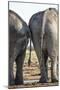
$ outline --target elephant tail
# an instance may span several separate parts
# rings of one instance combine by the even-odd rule
[[[41,50],[43,46],[43,42],[45,31],[46,19],[47,11],[44,11],[43,15],[42,26],[41,37]]]
[[[29,38],[30,42],[29,54],[28,65],[30,68],[31,62],[31,49],[32,51],[31,46],[31,31],[30,34],[30,40]]]
[[[29,67],[31,64],[31,37],[30,40],[30,45],[29,52],[30,50],[29,54],[28,65]]]

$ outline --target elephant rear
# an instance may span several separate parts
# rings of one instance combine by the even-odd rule
[[[28,44],[29,34],[30,30],[29,32],[29,27],[27,25],[24,21],[18,14],[11,10],[9,10],[9,85],[16,85],[14,84],[18,85],[16,84],[20,85],[18,84],[23,84],[23,69],[22,71],[25,56],[27,44]],[[16,62],[16,75],[14,79],[13,66],[14,62]]]

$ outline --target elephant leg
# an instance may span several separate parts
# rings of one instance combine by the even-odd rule
[[[19,55],[16,60],[16,69],[17,67],[16,73],[15,84],[18,85],[23,84],[23,66],[25,54],[25,52],[22,53],[24,54]]]
[[[10,59],[9,62],[9,80],[8,84],[10,85],[14,85],[15,84],[14,81],[13,69],[13,66],[14,60]]]
[[[15,61],[16,61],[16,74],[15,83],[16,85],[23,84],[23,65],[26,51],[26,48],[28,43],[28,39],[24,37],[25,38],[20,39],[18,42],[18,43],[17,47],[19,51],[17,57]]]
[[[33,44],[37,55],[40,68],[41,76],[40,80],[39,81],[39,82],[43,83],[47,81],[47,78],[46,75],[47,77],[46,72],[44,62],[44,60],[42,52],[41,43],[41,39],[38,38],[40,38],[38,34],[35,33],[33,36]]]
[[[14,85],[15,83],[13,71],[13,67],[14,61],[15,61],[17,56],[18,56],[19,50],[20,52],[18,45],[19,47],[19,43],[16,43],[15,47],[14,48],[13,53],[11,57],[9,57],[9,85]],[[10,51],[10,53],[11,53],[11,52]]]
[[[39,82],[43,83],[47,83],[48,72],[47,71],[47,65],[46,61],[47,63],[47,59],[48,57],[44,55],[46,54],[41,53],[43,54],[42,57],[43,57],[42,60],[43,58],[42,62],[40,62],[41,75],[40,81]]]
[[[55,56],[56,57],[52,57],[51,66],[51,78],[52,82],[58,82],[58,78],[57,73],[58,69],[57,71],[57,57]]]
[[[17,56],[19,51],[17,47],[15,47],[12,55],[10,59],[9,57],[9,85],[14,85],[15,83],[14,79],[13,66],[15,60]]]
[[[47,79],[48,81],[48,67],[47,63],[48,57],[48,53],[46,49],[44,52],[43,50],[44,59],[44,63],[46,71]]]

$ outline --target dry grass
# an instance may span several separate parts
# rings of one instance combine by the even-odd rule
[[[24,80],[39,80],[40,76],[40,72],[38,60],[36,54],[34,50],[32,50],[31,55],[31,63],[30,67],[28,67],[28,63],[29,55],[29,50],[27,50],[26,53],[26,55],[24,63],[23,72]],[[51,80],[50,67],[50,65],[51,63],[49,59],[47,63],[48,63],[48,70],[49,68],[48,73],[49,77],[48,75],[49,78],[49,81],[48,82],[52,81]]]
[[[58,86],[58,83],[27,83],[29,84],[20,85],[8,86],[9,89],[13,89],[20,88],[27,88],[40,87],[45,87],[54,86]]]

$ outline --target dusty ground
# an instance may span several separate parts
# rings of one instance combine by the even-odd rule
[[[34,50],[32,50],[31,55],[31,64],[29,68],[28,66],[29,52],[29,50],[27,50],[26,53],[26,55],[23,68],[23,73],[24,81],[24,85],[14,86],[10,88],[17,88],[15,87],[19,88],[22,87],[20,88],[25,87],[33,87],[46,86],[51,86],[58,85],[58,83],[51,83],[50,84],[51,80],[51,72],[50,74],[51,70],[50,72],[51,67],[51,63],[49,59],[47,63],[48,63],[48,81],[49,83],[44,83],[45,84],[40,83],[36,83],[39,81],[40,75],[39,65],[38,60],[36,54]],[[14,74],[15,76],[16,67],[15,63],[14,66]]]

